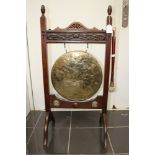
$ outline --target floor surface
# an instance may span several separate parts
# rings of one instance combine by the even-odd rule
[[[46,150],[43,149],[43,130],[45,115],[45,111],[32,111],[28,114],[27,118],[26,127],[26,135],[27,151],[27,155],[31,155],[36,154],[43,155],[47,154],[56,155],[62,154],[61,155],[71,154],[69,155],[89,154],[102,155],[100,154],[113,155],[129,155],[129,111],[125,110],[121,111],[116,110],[114,111],[108,111],[107,115],[108,117],[108,148],[106,153],[105,151],[102,139],[103,133],[103,128],[99,126],[99,121],[100,111],[69,111],[53,112],[56,122],[54,128],[50,122],[49,127],[48,149]]]

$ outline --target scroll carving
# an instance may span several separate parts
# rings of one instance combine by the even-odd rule
[[[96,42],[105,42],[106,36],[106,34],[104,33],[100,33],[82,32],[76,33],[78,32],[62,33],[64,32],[60,33],[48,32],[47,31],[46,38],[47,43],[54,42],[93,42],[91,43]]]

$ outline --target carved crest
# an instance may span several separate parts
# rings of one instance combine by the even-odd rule
[[[71,24],[66,28],[69,30],[76,30],[74,29],[79,30],[87,30],[87,28],[80,23],[78,22],[76,22]]]
[[[94,27],[90,29],[84,26],[82,23],[78,22],[75,22],[71,23],[68,27],[64,28],[62,28],[58,27],[53,30],[53,31],[57,32],[60,31],[58,32],[70,31],[74,32],[75,31],[80,32],[78,31],[83,31],[96,32],[103,31],[105,30],[100,30]]]

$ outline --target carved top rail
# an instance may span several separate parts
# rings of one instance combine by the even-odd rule
[[[103,30],[100,30],[94,27],[95,28],[90,29],[85,27],[85,26],[78,22],[71,23],[68,27],[63,29],[58,27],[53,30],[46,30],[46,42],[49,43],[106,43],[106,31],[102,29]]]

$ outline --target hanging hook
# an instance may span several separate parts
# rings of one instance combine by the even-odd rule
[[[87,43],[86,53],[87,51],[88,53],[89,44]]]
[[[64,47],[66,54],[67,52],[66,43],[64,43]]]

